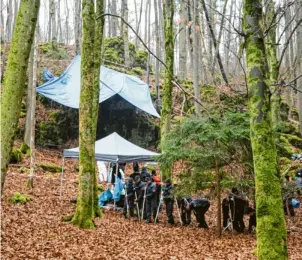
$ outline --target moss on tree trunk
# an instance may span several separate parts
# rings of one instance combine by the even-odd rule
[[[280,178],[277,173],[277,154],[273,134],[270,106],[270,94],[268,84],[268,69],[264,43],[264,38],[262,28],[262,7],[259,0],[245,0],[243,9],[244,15],[243,22],[243,26],[246,36],[246,51],[248,71],[249,102],[250,122],[251,133],[250,131],[253,154],[255,176],[256,196],[257,238],[257,251],[258,259],[287,259],[288,255],[287,248],[287,236],[282,202]]]
[[[170,0],[164,0],[163,4],[164,24],[165,46],[165,63],[167,67],[165,71],[163,90],[162,104],[161,115],[161,142],[163,142],[166,134],[170,131],[171,118],[172,106],[172,84],[173,76],[174,54],[174,50],[173,27],[174,5],[174,1]],[[170,173],[169,169],[163,169],[163,178],[169,177]]]
[[[93,218],[101,214],[100,209],[98,208],[95,166],[95,144],[99,99],[99,79],[101,59],[101,50],[103,33],[103,20],[99,21],[95,21],[94,4],[94,0],[83,0],[82,5],[83,29],[82,51],[81,70],[81,92],[79,114],[79,146],[80,150],[79,163],[79,187],[76,211],[71,221],[74,224],[82,228],[94,228]],[[103,12],[103,0],[97,0],[97,14]]]
[[[21,110],[22,96],[23,96],[29,57],[35,29],[40,4],[40,0],[21,0],[13,37],[8,57],[8,60],[4,77],[4,85],[1,97],[1,191],[3,187],[9,159],[13,144],[15,132],[17,127]]]

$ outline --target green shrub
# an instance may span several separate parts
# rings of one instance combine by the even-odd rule
[[[56,166],[57,165],[42,164],[38,164],[37,166],[41,168],[45,171],[52,172],[57,173],[55,172],[60,172],[62,171],[62,167]]]
[[[9,201],[10,202],[14,204],[20,204],[24,205],[25,204],[31,200],[29,196],[26,194],[22,194],[18,192],[15,192],[14,195],[13,195],[8,199]]]
[[[10,163],[14,163],[12,164],[19,163],[22,159],[22,154],[20,150],[15,148],[14,147],[11,153],[10,159]]]

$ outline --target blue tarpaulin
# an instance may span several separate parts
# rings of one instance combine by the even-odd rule
[[[104,206],[106,202],[109,202],[111,200],[113,196],[110,190],[108,188],[107,190],[100,194],[98,199],[100,200],[98,202],[100,207]]]
[[[100,73],[100,90],[99,101],[100,103],[117,94],[138,108],[156,117],[160,117],[153,105],[150,94],[148,85],[135,76],[129,75],[101,66]],[[74,108],[79,108],[80,98],[81,74],[81,56],[76,56],[72,62],[62,75],[58,77],[54,77],[51,72],[44,70],[43,75],[44,78],[49,81],[45,83],[36,89],[37,92],[63,105]]]
[[[113,196],[114,201],[116,202],[120,201],[120,197],[123,189],[123,184],[120,178],[116,176],[115,177],[115,182]]]

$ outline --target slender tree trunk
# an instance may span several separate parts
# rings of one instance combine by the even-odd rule
[[[286,29],[285,34],[285,38],[289,40],[291,28],[290,24],[291,16],[290,11],[290,7],[287,7],[286,11],[285,12],[285,26],[286,26],[290,27]],[[286,71],[287,71],[289,75],[288,80],[292,78],[292,69],[290,57],[290,51],[291,53],[290,46],[288,47],[286,51],[285,62]],[[291,93],[292,93],[291,89],[292,89],[291,87],[287,87],[286,92],[286,103],[288,104],[289,108],[289,117],[291,117],[292,106],[291,99]],[[283,2],[286,3],[286,1]],[[291,41],[292,43],[292,38]]]
[[[302,28],[300,25],[297,29],[296,35],[297,37],[297,50],[296,48],[297,69],[298,73],[296,74],[301,75],[302,73],[302,60],[300,56],[300,55],[302,52]],[[300,125],[299,127],[301,135],[302,133],[302,86],[302,80],[301,76],[298,80],[297,78],[297,87],[300,91],[298,93],[298,102],[299,120]],[[296,16],[296,22],[298,22],[300,18],[301,20],[302,14],[302,2],[301,0],[297,0],[295,4],[296,6],[296,12],[298,12]]]
[[[179,34],[179,69],[178,78],[183,81],[186,77],[186,65],[187,55],[186,36],[186,30],[187,18],[186,20],[187,14],[187,1],[185,0],[181,0],[180,3],[180,7]]]
[[[29,176],[28,185],[29,188],[33,188],[34,169],[35,167],[35,116],[36,100],[36,96],[37,74],[37,69],[38,47],[38,35],[39,27],[38,25],[36,26],[34,42],[32,50],[33,53],[31,55],[33,56],[32,63],[32,68],[33,66],[32,73],[32,79],[31,92],[30,121],[30,143],[29,145],[31,154],[30,159],[30,172]]]
[[[18,11],[18,0],[14,0],[14,18],[13,31],[15,27],[16,26],[16,22]]]
[[[172,106],[172,85],[173,75],[174,53],[174,43],[173,28],[174,6],[174,0],[164,0],[163,4],[164,16],[164,22],[165,44],[165,63],[167,67],[165,71],[164,83],[163,90],[162,107],[161,114],[161,142],[163,142],[167,133],[170,131],[171,118]],[[170,175],[170,171],[163,171],[163,177],[164,179]]]
[[[154,0],[154,4],[155,22],[155,28],[156,34],[155,32],[156,42],[156,56],[160,58],[161,58],[160,51],[160,40],[158,15],[157,0]],[[156,95],[156,101],[157,109],[159,109],[159,81],[160,69],[159,62],[156,58],[155,77]]]
[[[65,0],[66,15],[65,19],[65,23],[66,37],[66,43],[68,46],[69,42],[69,9],[67,0]]]
[[[112,24],[112,37],[117,36],[117,19],[113,18],[112,20],[111,18]],[[111,2],[111,13],[115,15],[117,14],[117,0],[113,0],[109,2]]]
[[[93,218],[101,214],[97,204],[96,184],[95,161],[95,153],[94,146],[95,142],[99,100],[99,81],[102,47],[104,19],[95,20],[95,18],[104,12],[104,0],[96,0],[96,15],[94,12],[94,0],[82,0],[83,28],[82,50],[81,71],[81,89],[79,117],[80,126],[79,145],[80,154],[79,161],[80,166],[79,179],[79,185],[76,211],[71,221],[74,224],[82,228],[94,228]]]
[[[207,22],[211,35],[211,36],[215,50],[217,50],[217,43],[213,27],[212,26],[208,12],[205,4],[205,0],[200,1],[202,2],[203,7]],[[220,55],[219,49],[218,48],[217,55],[217,59],[222,76],[226,84],[228,85],[228,80],[226,75],[225,72]]]
[[[268,60],[269,73],[270,77],[270,85],[271,85],[270,89],[272,94],[271,97],[271,107],[272,123],[275,128],[280,122],[280,117],[281,95],[281,91],[279,86],[275,86],[278,80],[279,72],[277,54],[276,35],[276,31],[277,27],[272,25],[276,24],[275,4],[273,0],[267,0],[267,11],[265,17],[265,28],[269,28],[268,35],[266,42],[266,48]]]
[[[221,226],[221,179],[219,169],[218,161],[216,158],[215,162],[216,166],[216,177],[217,187],[216,191],[217,205],[217,231],[216,231],[218,236],[220,237],[222,233]]]
[[[226,37],[226,41],[224,49],[224,58],[226,66],[225,65],[226,71],[226,73],[229,74],[230,68],[229,70],[230,60],[230,56],[231,40],[232,21],[233,12],[233,8],[235,5],[235,0],[232,0],[230,10],[230,20],[228,24],[228,30],[226,32],[227,36]],[[234,20],[235,18],[235,17],[233,18]]]
[[[54,0],[50,0],[50,9],[49,11],[51,23],[51,38],[52,48],[53,50],[57,50],[57,38],[56,21],[56,11],[55,4]]]
[[[193,30],[194,30],[193,26],[193,22],[194,16],[192,19],[192,12],[193,6],[191,4],[191,0],[187,2],[188,20],[189,25],[188,28],[188,48],[190,56],[190,64],[191,72],[193,72],[193,66],[194,68],[193,61],[194,60],[193,53],[193,39],[192,41],[193,35]]]
[[[4,42],[5,39],[4,34],[4,21],[3,10],[1,7],[0,19],[0,29],[2,33],[0,33],[0,41],[3,42]],[[0,4],[2,5],[0,6],[3,7],[3,0],[1,0]],[[1,71],[1,79],[2,77],[2,69]]]
[[[80,44],[81,40],[81,19],[79,19],[81,16],[81,0],[74,0],[75,7],[74,22],[74,27],[75,45],[75,52],[78,54],[82,53],[81,52],[81,48]]]
[[[193,49],[194,55],[192,52],[193,61],[193,78],[194,94],[195,96],[199,101],[200,97],[199,76],[199,47],[198,38],[199,32],[198,34],[199,29],[198,16],[198,0],[193,0],[193,25],[192,23],[193,31]],[[195,102],[195,114],[199,116],[200,114],[200,104],[197,102]]]
[[[150,44],[151,38],[150,40],[151,24],[150,16],[151,14],[151,0],[148,0],[148,7],[149,5],[148,12],[148,16],[147,20],[148,22],[147,29],[148,27],[147,38],[147,42],[146,42],[148,46],[149,50],[150,48]],[[151,68],[150,64],[151,62],[150,55],[148,52],[147,67],[147,84],[150,85],[150,66]]]
[[[7,15],[6,28],[7,42],[10,42],[12,38],[12,22],[13,16],[13,12],[12,8],[13,9],[12,5],[13,1],[11,0],[9,0],[7,4]]]
[[[130,62],[129,47],[128,31],[128,27],[125,25],[126,26],[121,26],[123,27],[123,31],[124,47],[124,56],[125,66],[128,67],[130,66]],[[123,17],[126,22],[128,22],[128,5],[127,0],[122,0],[122,3]]]
[[[20,4],[16,25],[8,57],[6,69],[4,76],[4,83],[1,98],[1,192],[3,189],[7,168],[11,151],[13,146],[14,136],[16,131],[21,110],[22,96],[23,96],[29,57],[39,9],[40,4],[40,0],[22,0]]]
[[[58,6],[57,17],[57,30],[58,42],[63,42],[62,36],[63,37],[62,33],[61,18],[60,11],[61,13],[61,1],[59,0],[57,2]]]
[[[144,0],[141,0],[140,10],[139,17],[136,28],[137,34],[139,35],[141,20],[142,16],[142,12],[143,8]],[[137,49],[139,45],[139,41],[137,37],[136,36],[135,44],[135,48]]]
[[[250,135],[252,147],[254,164],[257,208],[256,212],[257,222],[257,255],[259,260],[266,259],[287,259],[287,237],[283,207],[281,192],[281,184],[277,169],[277,152],[275,144],[271,119],[270,99],[269,88],[267,84],[269,71],[268,70],[262,26],[263,22],[262,6],[259,0],[245,0],[243,10],[243,27],[246,37],[246,51],[248,78],[249,98],[250,128]]]
[[[150,8],[149,3],[150,5],[150,1],[148,0],[147,1],[147,2],[145,10],[145,22],[144,26],[145,24],[144,33],[144,42],[147,43],[148,33],[148,29],[151,29],[149,28],[148,27],[148,8]]]

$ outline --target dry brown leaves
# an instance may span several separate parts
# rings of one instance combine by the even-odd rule
[[[81,230],[69,224],[61,221],[61,217],[73,214],[76,205],[69,202],[76,197],[76,174],[73,170],[76,162],[66,161],[66,167],[63,200],[59,201],[59,174],[50,174],[39,171],[35,180],[35,187],[31,192],[26,188],[27,175],[19,173],[17,167],[11,167],[7,177],[2,204],[2,259],[134,259],[232,259],[255,259],[252,251],[256,245],[255,236],[246,234],[238,235],[233,235],[229,233],[224,233],[222,238],[218,239],[215,234],[216,221],[215,216],[215,202],[206,215],[210,230],[197,229],[195,221],[190,227],[182,227],[178,224],[172,227],[167,225],[165,213],[160,214],[160,224],[156,225],[125,219],[120,216],[120,212],[105,212],[104,218],[95,220],[97,228],[93,230]],[[289,236],[289,247],[290,259],[301,259],[299,252],[301,244],[301,232],[291,232]],[[23,206],[9,204],[6,199],[16,191],[27,193],[31,196],[32,201]],[[46,153],[37,152],[38,163],[45,162],[61,164],[61,157],[59,153],[48,150]],[[301,230],[302,215],[301,208],[295,220],[291,220],[289,224]],[[176,222],[179,223],[176,211],[174,214]],[[23,163],[24,167],[28,166],[26,159]]]

